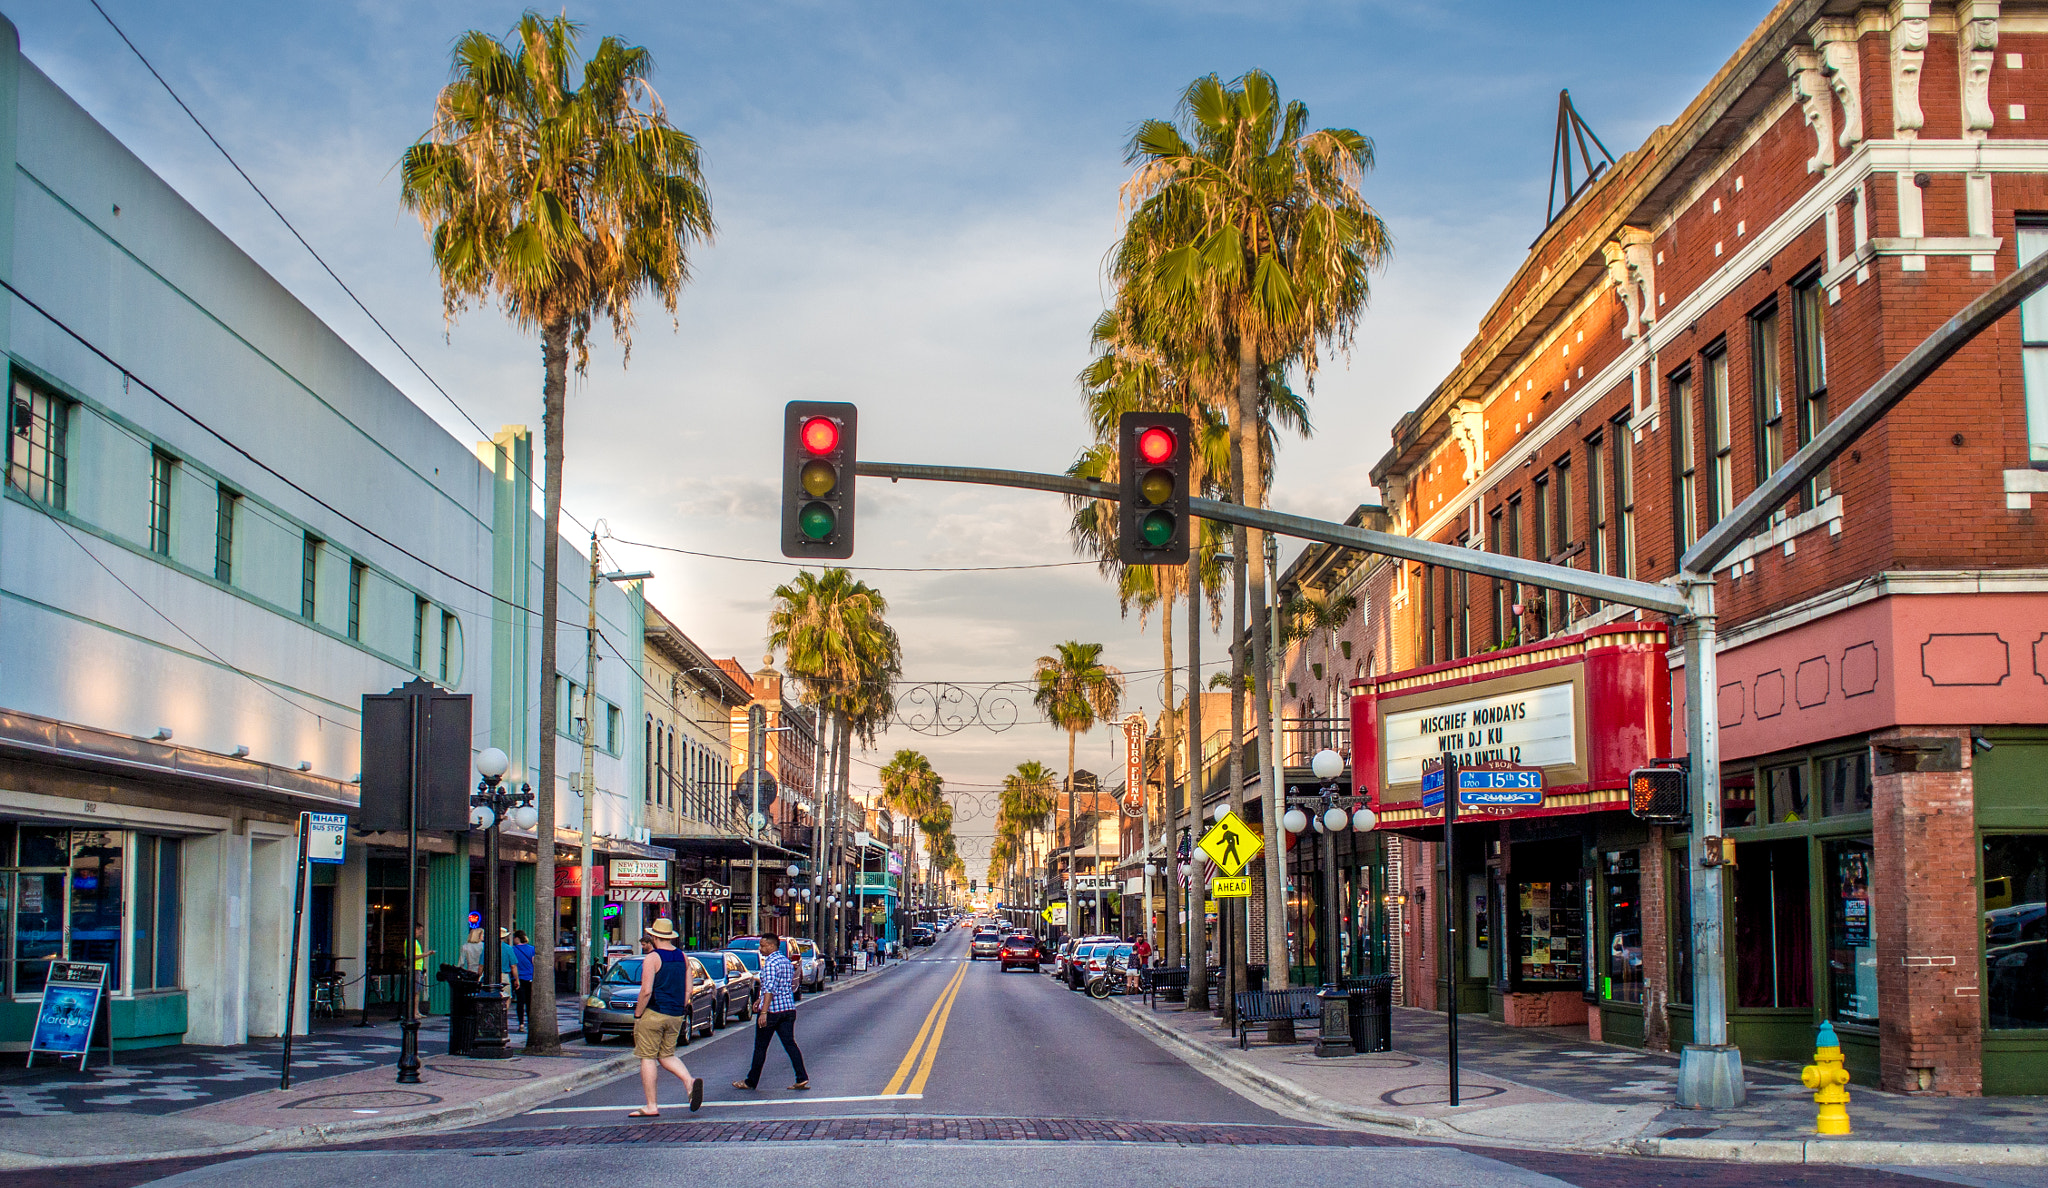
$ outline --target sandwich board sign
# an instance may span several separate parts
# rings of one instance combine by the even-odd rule
[[[54,961],[46,981],[29,1050],[27,1067],[32,1067],[35,1053],[42,1052],[65,1058],[76,1057],[83,1072],[97,1022],[105,1012],[106,963]],[[111,1035],[107,1036],[111,1064]]]

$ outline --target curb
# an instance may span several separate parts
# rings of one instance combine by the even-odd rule
[[[1951,1143],[1844,1139],[1683,1139],[1651,1137],[1592,1144],[1548,1144],[1476,1135],[1443,1121],[1345,1104],[1314,1093],[1296,1083],[1216,1053],[1122,1001],[1110,999],[1107,1006],[1166,1047],[1225,1079],[1253,1085],[1313,1115],[1403,1130],[1420,1137],[1473,1145],[1594,1154],[1625,1154],[1686,1159],[1788,1164],[1908,1166],[1966,1165],[2048,1166],[2048,1144]]]

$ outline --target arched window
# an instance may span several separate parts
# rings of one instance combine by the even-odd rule
[[[664,785],[664,794],[669,805],[673,807],[676,801],[674,782],[676,775],[676,744],[675,729],[670,727],[667,737],[667,773],[668,781]]]
[[[646,783],[644,793],[644,801],[652,804],[655,781],[654,767],[656,760],[656,738],[654,721],[651,714],[646,717],[645,732],[645,748],[646,754],[643,770]]]

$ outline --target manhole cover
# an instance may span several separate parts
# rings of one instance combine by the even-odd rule
[[[477,1079],[504,1081],[516,1081],[536,1079],[540,1074],[532,1070],[488,1066],[429,1064],[428,1068],[436,1074],[449,1075]]]
[[[398,1090],[382,1090],[322,1095],[284,1104],[282,1108],[333,1110],[401,1108],[441,1103],[443,1099],[438,1096],[421,1092]]]

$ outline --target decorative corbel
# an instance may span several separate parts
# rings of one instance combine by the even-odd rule
[[[1654,326],[1657,319],[1657,311],[1653,241],[1651,233],[1641,228],[1624,226],[1620,231],[1619,239],[1623,249],[1623,256],[1639,294],[1639,318],[1641,327],[1646,331]]]
[[[1633,339],[1637,336],[1640,316],[1637,286],[1630,274],[1622,244],[1617,240],[1612,240],[1602,246],[1602,253],[1605,261],[1608,281],[1624,306],[1625,316],[1622,332],[1624,339]]]
[[[1483,410],[1479,400],[1463,399],[1456,402],[1449,411],[1450,434],[1464,453],[1463,481],[1468,484],[1476,480],[1484,466],[1484,425]]]
[[[1822,173],[1835,163],[1835,145],[1829,87],[1822,71],[1820,54],[1813,48],[1795,45],[1785,52],[1784,61],[1805,121],[1816,137],[1816,149],[1805,165],[1809,173]]]
[[[1821,58],[1821,68],[1840,106],[1840,124],[1835,141],[1843,151],[1852,151],[1864,138],[1863,116],[1860,99],[1860,62],[1856,27],[1853,21],[1825,19],[1814,24],[1813,39]]]
[[[1896,0],[1892,6],[1891,53],[1894,137],[1903,140],[1914,140],[1924,121],[1919,94],[1922,64],[1928,41],[1930,0]]]
[[[1988,92],[1998,38],[1999,0],[1959,0],[1957,7],[1959,70],[1962,88],[1961,105],[1963,140],[1986,140],[1995,120]]]

